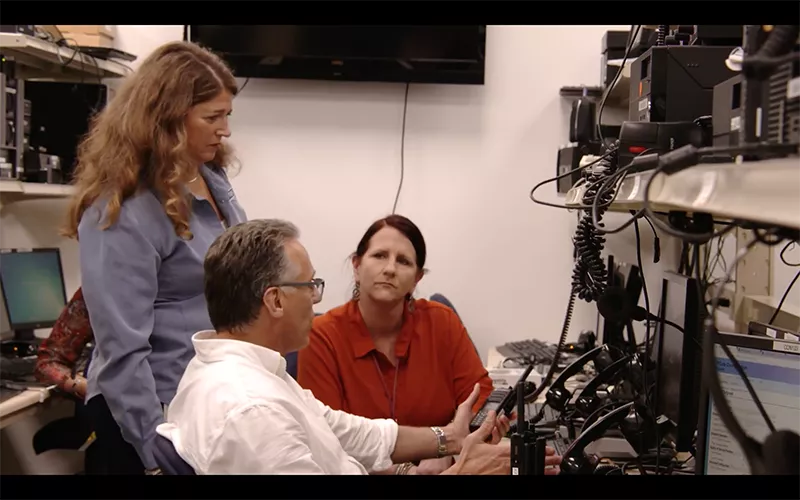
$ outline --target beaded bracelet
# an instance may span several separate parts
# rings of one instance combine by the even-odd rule
[[[406,462],[397,466],[395,473],[397,475],[407,475],[410,470],[414,465],[414,464],[410,462]]]

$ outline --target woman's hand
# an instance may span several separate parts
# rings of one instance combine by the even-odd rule
[[[87,379],[80,375],[76,375],[73,379],[71,386],[70,392],[82,400],[84,400],[86,395],[87,387]]]

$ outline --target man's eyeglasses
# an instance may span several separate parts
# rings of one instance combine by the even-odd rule
[[[312,288],[314,295],[314,302],[315,304],[321,301],[323,296],[325,285],[324,279],[318,278],[313,279],[313,280],[305,282],[281,282],[272,286],[281,287],[307,287]]]

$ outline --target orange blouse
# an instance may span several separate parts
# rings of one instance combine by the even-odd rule
[[[298,381],[301,386],[312,391],[316,398],[331,408],[370,418],[394,418],[400,425],[417,426],[445,425],[452,420],[457,406],[471,393],[475,383],[481,383],[481,395],[473,410],[477,412],[493,389],[492,382],[458,316],[444,305],[421,299],[415,301],[413,311],[406,308],[403,326],[395,344],[399,369],[395,368],[383,354],[377,351],[355,301],[351,301],[315,318],[308,346],[298,353]]]

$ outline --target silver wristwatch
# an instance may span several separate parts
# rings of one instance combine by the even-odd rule
[[[439,427],[433,426],[431,429],[437,437],[438,449],[438,455],[440,458],[448,455],[447,451],[446,442],[446,435],[444,431]]]

